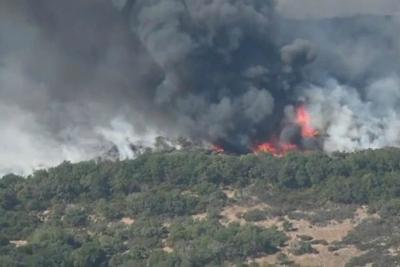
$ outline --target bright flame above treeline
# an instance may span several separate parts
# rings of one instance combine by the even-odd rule
[[[256,153],[269,153],[275,156],[283,156],[289,152],[294,151],[301,150],[298,144],[289,142],[283,142],[275,138],[269,141],[256,145],[252,152]],[[315,138],[319,136],[319,131],[312,126],[312,118],[305,105],[301,105],[296,108],[296,113],[295,111],[296,117],[294,123],[299,127],[301,135],[301,139]]]

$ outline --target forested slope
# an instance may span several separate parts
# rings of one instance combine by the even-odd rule
[[[295,153],[279,158],[267,154],[229,155],[199,150],[160,152],[146,152],[135,160],[119,161],[91,161],[74,164],[66,162],[54,168],[37,171],[29,177],[7,175],[0,179],[0,266],[230,266],[280,264],[293,265],[302,264],[300,255],[332,253],[328,255],[341,259],[341,248],[353,251],[353,258],[339,264],[351,266],[363,266],[368,263],[374,263],[378,266],[397,266],[400,261],[398,250],[400,246],[400,149],[389,148],[347,154]],[[329,230],[349,226],[341,237],[323,236]],[[302,231],[302,223],[308,223]]]

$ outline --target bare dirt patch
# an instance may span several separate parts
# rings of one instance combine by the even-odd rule
[[[162,249],[164,252],[169,253],[173,253],[174,251],[174,249],[168,246],[164,246]]]
[[[173,253],[174,251],[175,250],[171,247],[167,245],[166,239],[163,239],[162,242],[163,245],[162,250],[167,253]]]
[[[296,256],[290,255],[289,258],[299,264],[303,266],[313,266],[336,267],[340,267],[344,266],[350,259],[356,256],[360,255],[361,252],[356,248],[352,246],[349,246],[334,252],[328,251],[328,247],[321,245],[317,245],[313,247],[318,250],[318,254],[308,254],[300,256]]]
[[[340,241],[347,236],[350,231],[354,229],[357,225],[367,218],[375,217],[378,215],[369,215],[367,212],[367,207],[359,207],[356,211],[353,218],[344,220],[340,222],[333,220],[323,226],[315,225],[308,221],[303,219],[299,220],[292,220],[288,218],[288,216],[281,217],[277,217],[255,223],[256,225],[266,227],[270,227],[274,225],[278,226],[283,231],[283,223],[285,220],[290,222],[295,230],[287,233],[293,240],[299,235],[305,235],[310,236],[318,240],[326,240],[327,242]]]
[[[247,223],[245,219],[241,216],[245,213],[252,210],[262,210],[267,209],[270,207],[266,204],[260,203],[262,204],[258,204],[246,206],[234,205],[225,207],[221,213],[222,219],[220,220],[221,224],[227,225],[227,224],[235,222],[240,224],[243,225]]]
[[[329,267],[344,267],[348,261],[349,262],[351,258],[361,255],[362,252],[353,246],[348,246],[343,248],[336,251],[329,251],[328,246],[322,245],[313,245],[313,248],[317,250],[319,253],[299,255],[294,255],[289,252],[289,246],[282,249],[282,252],[288,256],[289,261],[293,262],[301,266],[320,267],[318,266]],[[249,263],[255,262],[262,266],[274,265],[279,263],[278,254],[274,254],[249,260]]]
[[[126,225],[132,225],[135,221],[134,219],[127,217],[125,217],[121,219],[121,222]]]
[[[268,227],[276,226],[283,231],[283,225],[284,221],[290,222],[293,226],[293,231],[286,232],[289,238],[287,246],[283,248],[281,252],[285,253],[291,261],[302,266],[343,267],[352,258],[362,254],[363,253],[354,246],[347,246],[335,251],[328,251],[328,245],[333,242],[341,241],[359,224],[364,220],[373,217],[377,217],[378,215],[371,215],[367,213],[367,207],[363,206],[358,208],[354,214],[353,218],[344,220],[340,222],[333,220],[322,226],[314,225],[310,222],[304,219],[296,220],[292,220],[287,216],[277,217],[257,222],[251,223],[263,227]],[[259,204],[252,206],[243,206],[235,205],[227,207],[221,213],[222,218],[222,223],[238,222],[242,225],[248,223],[242,218],[242,214],[251,210],[258,209],[268,209],[268,205]],[[308,236],[316,240],[324,240],[328,244],[315,244],[311,246],[319,252],[314,254],[307,254],[298,256],[292,254],[289,250],[291,244],[299,241],[301,236]],[[256,262],[262,266],[270,264],[278,264],[277,254],[253,259],[248,262]]]
[[[231,199],[235,198],[237,191],[237,190],[228,189],[225,189],[221,191],[226,195],[227,198]]]
[[[20,247],[28,245],[28,241],[26,240],[11,240],[13,241],[9,241],[9,243],[15,245],[17,248]]]
[[[388,249],[389,254],[392,256],[396,257],[400,255],[400,247],[392,247]]]
[[[315,239],[322,240],[326,240],[327,242],[340,241],[355,227],[349,220],[343,221],[345,222],[340,223],[333,221],[326,226],[320,227],[313,225],[309,222],[304,220],[290,220],[296,230],[288,233],[288,235],[294,238],[298,235],[305,235],[313,237]]]
[[[193,219],[198,221],[202,221],[207,219],[207,213],[202,213],[193,215],[192,216]]]

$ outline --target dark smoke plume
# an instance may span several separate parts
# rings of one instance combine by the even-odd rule
[[[156,108],[162,110],[163,117],[179,134],[219,144],[232,151],[247,152],[254,141],[259,141],[268,137],[278,128],[282,119],[284,108],[290,101],[298,74],[297,68],[302,68],[304,53],[307,60],[312,60],[310,46],[300,40],[281,50],[276,42],[277,28],[277,17],[274,11],[274,2],[254,0],[249,1],[163,0],[155,1],[139,0],[132,6],[130,20],[132,29],[146,49],[149,55],[158,65],[162,71],[163,78],[156,88],[152,105]],[[293,73],[284,70],[294,68]]]
[[[397,118],[398,64],[394,63],[400,54],[399,38],[392,37],[398,27],[397,19],[368,17],[326,20],[295,20],[283,18],[276,12],[274,0],[96,0],[90,1],[34,0],[2,0],[0,4],[0,124],[3,130],[0,134],[0,171],[7,169],[27,171],[42,164],[51,165],[64,160],[80,160],[94,157],[115,147],[123,158],[134,156],[130,145],[139,141],[149,146],[157,135],[173,138],[184,137],[196,142],[220,145],[230,152],[250,152],[254,145],[272,138],[280,138],[287,142],[304,143],[306,147],[313,146],[313,140],[299,140],[299,128],[288,123],[293,115],[293,107],[300,102],[309,105],[316,127],[327,135],[322,146],[327,150],[350,150],[396,144]],[[371,115],[361,116],[362,111]]]

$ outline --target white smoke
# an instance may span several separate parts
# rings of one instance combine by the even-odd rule
[[[328,0],[277,0],[277,8],[281,14],[288,17],[301,18],[321,18],[345,16],[350,16],[360,14],[392,15],[393,14],[400,13],[400,2],[397,0],[334,0],[336,1]]]
[[[136,157],[136,151],[132,149],[132,145],[136,146],[139,148],[147,148],[154,147],[154,143],[156,139],[161,134],[158,134],[153,131],[149,132],[145,135],[138,135],[135,130],[132,124],[128,123],[127,120],[120,116],[112,120],[109,127],[97,127],[96,132],[99,136],[103,137],[109,144],[113,144],[116,148],[118,152],[118,157],[120,160],[129,159]]]
[[[56,138],[50,133],[45,131],[43,127],[38,123],[33,115],[17,107],[4,104],[0,106],[0,121],[2,127],[0,133],[0,177],[10,172],[25,175],[32,173],[36,169],[56,166],[64,161],[77,162],[85,160],[90,160],[101,156],[108,157],[108,153],[113,149],[116,154],[113,158],[123,159],[134,158],[136,155],[132,149],[132,145],[143,148],[146,147],[154,147],[155,140],[157,136],[155,133],[147,133],[145,137],[135,131],[134,126],[128,122],[122,117],[118,117],[112,120],[108,126],[96,127],[93,132],[85,132],[78,128],[66,128],[61,135]]]
[[[29,1],[1,0],[0,8],[0,175],[9,171],[26,174],[37,168],[53,166],[65,160],[73,162],[95,158],[107,154],[120,159],[132,158],[145,147],[156,147],[155,138],[160,135],[172,138],[183,136],[194,142],[219,143],[230,151],[245,153],[253,144],[273,134],[281,126],[284,106],[293,104],[300,83],[320,84],[328,77],[333,77],[347,86],[332,80],[321,86],[313,86],[302,92],[310,101],[315,125],[324,135],[324,150],[329,151],[350,151],[388,146],[400,146],[398,135],[400,128],[400,92],[399,69],[400,43],[396,34],[400,24],[399,18],[383,18],[363,17],[328,21],[288,20],[276,15],[273,0],[131,0],[68,1],[56,0]],[[385,10],[396,11],[399,0],[371,1],[343,1],[326,5],[327,1],[278,1],[278,8],[286,2],[295,15],[303,9],[320,13],[335,5],[341,15],[345,15],[350,4],[357,13],[366,13],[379,7]],[[178,147],[168,141],[157,139],[159,147]],[[377,79],[392,72],[397,74]]]
[[[54,139],[51,134],[46,132],[37,123],[32,115],[16,107],[0,105],[0,119],[2,128],[0,132],[0,175],[4,174],[11,171],[22,174],[27,174],[38,168],[49,167],[60,163],[65,160],[69,160],[74,162],[86,159],[91,156],[95,155],[96,152],[93,141],[78,137],[74,140],[64,140],[64,142]]]
[[[349,152],[364,149],[373,149],[391,146],[400,146],[400,118],[399,114],[400,92],[400,79],[396,76],[391,76],[371,83],[363,90],[358,89],[339,84],[336,80],[329,80],[324,87],[313,86],[304,91],[310,102],[310,112],[312,116],[314,126],[319,129],[325,134],[323,147],[326,152],[341,151]],[[360,92],[364,92],[362,96]]]

